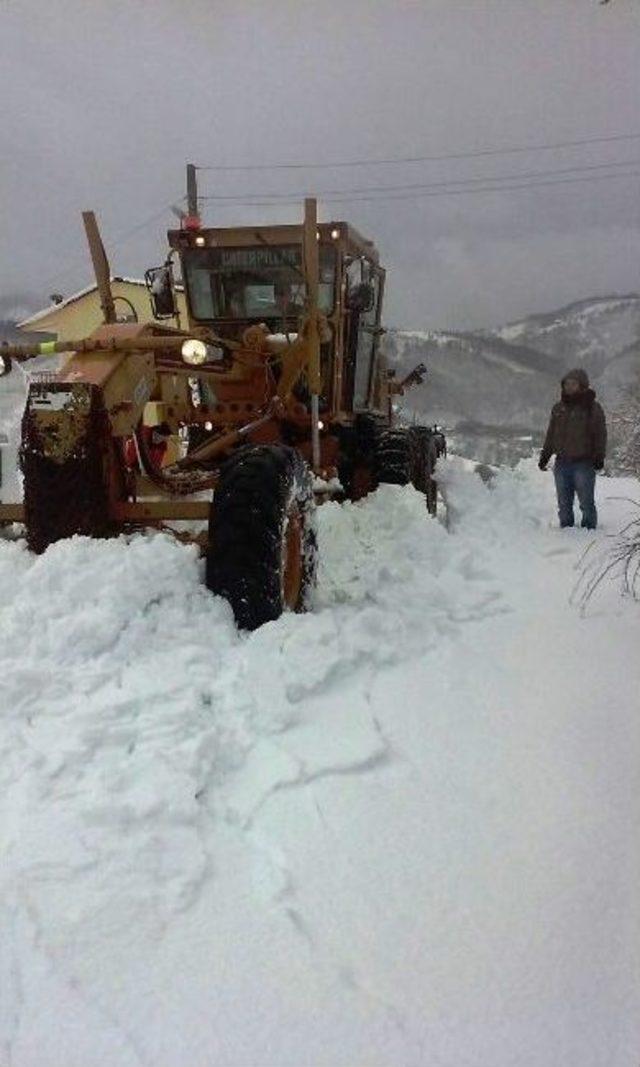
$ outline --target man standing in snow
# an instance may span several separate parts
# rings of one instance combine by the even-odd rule
[[[561,384],[561,400],[554,405],[538,465],[541,470],[545,470],[552,454],[556,455],[554,470],[560,527],[574,526],[573,497],[577,494],[582,514],[582,528],[595,529],[597,525],[597,514],[594,497],[596,471],[602,470],[606,451],[607,432],[604,413],[591,388],[587,374],[582,368],[570,370],[563,378]]]

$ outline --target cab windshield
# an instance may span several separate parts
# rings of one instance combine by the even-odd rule
[[[303,276],[301,247],[297,246],[259,246],[249,247],[191,249],[183,253],[183,272],[193,318],[197,320],[228,319],[258,319],[297,317],[304,311],[306,289]],[[319,297],[319,309],[328,315],[333,309],[336,272],[336,248],[320,246],[319,251],[320,268]]]

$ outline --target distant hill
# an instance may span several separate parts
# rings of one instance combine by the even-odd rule
[[[551,405],[558,396],[560,378],[569,368],[580,365],[588,371],[592,384],[608,412],[615,410],[629,387],[640,381],[640,296],[634,293],[621,296],[604,296],[576,302],[553,312],[534,315],[494,330],[455,332],[390,331],[385,337],[386,352],[399,377],[421,361],[427,363],[428,373],[425,384],[410,391],[403,406],[403,417],[445,424],[454,449],[487,462],[513,463],[541,444]]]

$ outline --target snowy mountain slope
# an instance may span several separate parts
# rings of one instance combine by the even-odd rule
[[[492,335],[530,346],[552,358],[562,372],[572,360],[585,367],[590,374],[597,378],[612,357],[640,339],[640,297],[636,293],[617,297],[608,296],[578,301],[554,312],[529,316],[524,320],[497,331],[492,331]]]
[[[599,379],[599,385],[603,396],[608,396],[614,405],[632,388],[638,393],[640,386],[640,338],[630,345],[624,348],[612,358],[608,362]]]
[[[429,422],[437,421],[456,433],[456,448],[460,427],[497,427],[509,432],[540,430],[540,413],[557,391],[557,383],[552,368],[542,371],[523,360],[520,352],[508,354],[508,346],[504,343],[495,344],[492,340],[465,335],[447,335],[446,342],[417,339],[412,335],[397,334],[387,339],[387,347],[391,349],[391,363],[397,365],[399,377],[423,360],[427,365],[428,373],[424,385],[412,388],[404,403],[405,409],[425,416]],[[498,456],[465,450],[465,454],[474,455],[487,461],[498,460]]]
[[[622,498],[640,494],[637,482],[599,481],[603,530],[595,536],[553,528],[552,480],[530,466],[500,473],[490,489],[453,459],[444,472],[451,530],[425,518],[422,500],[410,489],[387,487],[359,505],[326,505],[320,512],[321,577],[314,613],[286,617],[249,636],[236,633],[227,605],[205,593],[196,554],[162,536],[59,544],[36,560],[18,544],[0,543],[2,666],[0,673],[3,850],[0,1061],[18,1067],[152,1064],[156,1067],[284,1067],[367,1064],[460,1067],[546,1067],[551,1063],[629,1067],[637,1061],[640,978],[635,898],[638,870],[638,606],[619,597],[616,579],[607,583],[584,617],[569,602],[581,553],[593,540],[595,553],[633,510]]]
[[[557,397],[561,375],[573,366],[585,366],[605,407],[614,410],[628,386],[640,383],[640,296],[591,298],[544,315],[535,315],[496,330],[461,333],[390,332],[386,337],[387,354],[400,375],[422,360],[426,362],[430,372],[424,385],[412,391],[406,402],[406,417],[442,422],[451,430],[454,448],[463,454],[492,462],[515,462],[541,444],[551,405]]]

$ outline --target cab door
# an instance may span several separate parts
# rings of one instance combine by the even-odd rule
[[[369,410],[373,405],[376,361],[381,331],[380,324],[384,279],[384,270],[366,260],[361,260],[361,281],[358,286],[364,298],[362,308],[358,313],[354,376],[353,403],[353,411]]]

